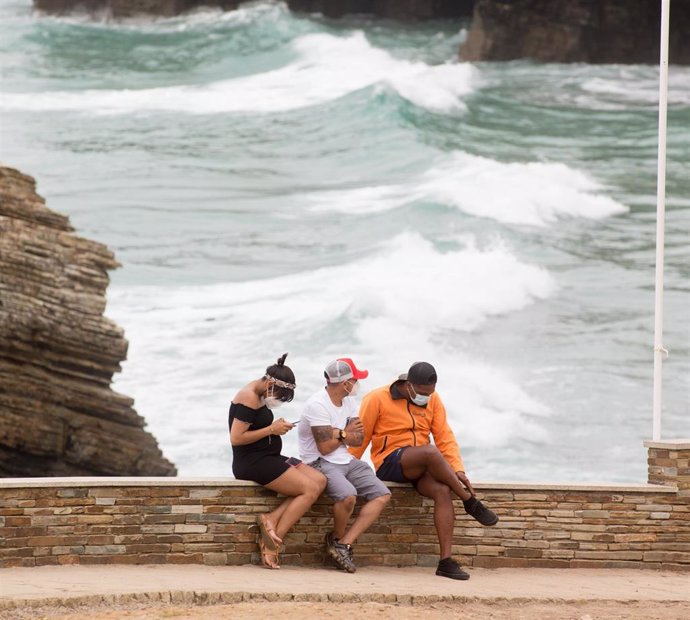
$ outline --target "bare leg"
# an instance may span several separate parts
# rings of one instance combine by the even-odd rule
[[[307,465],[300,465],[299,467],[291,468],[265,487],[289,497],[286,501],[277,510],[281,510],[279,521],[274,524],[276,534],[281,538],[285,536],[292,526],[296,523],[318,498],[326,487],[326,480],[325,476]]]
[[[334,503],[333,509],[334,519],[334,537],[341,540],[345,535],[347,524],[356,504],[356,496],[349,496],[349,497]]]
[[[290,505],[294,498],[292,497],[288,497],[272,511],[266,515],[270,524],[271,524],[275,530],[276,525],[280,520],[285,511]]]
[[[403,451],[400,460],[404,476],[412,481],[426,474],[448,487],[462,500],[466,500],[472,497],[469,491],[465,488],[439,450],[434,446],[417,446],[409,447]]]
[[[364,505],[350,528],[344,536],[340,537],[339,542],[343,544],[353,544],[359,536],[369,528],[379,516],[391,498],[391,494],[386,494],[369,501]]]
[[[440,559],[449,558],[452,554],[453,533],[455,518],[451,490],[448,486],[434,479],[431,475],[427,473],[420,478],[417,482],[416,488],[419,493],[434,500],[434,522],[440,546]]]

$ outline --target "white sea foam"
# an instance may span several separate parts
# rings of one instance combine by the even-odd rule
[[[447,64],[434,66],[423,63],[396,59],[387,52],[371,45],[361,31],[341,37],[323,33],[305,35],[294,40],[292,44],[296,59],[284,67],[261,73],[200,85],[182,85],[134,90],[90,90],[74,92],[60,91],[33,93],[4,93],[0,104],[4,109],[77,111],[99,114],[126,114],[150,111],[170,111],[194,114],[208,114],[228,112],[277,112],[306,107],[330,101],[364,88],[372,86],[391,88],[413,103],[433,110],[448,111],[465,109],[461,97],[473,91],[478,80],[476,70],[469,64]]]
[[[491,316],[513,312],[549,295],[555,284],[542,268],[521,263],[503,246],[481,251],[472,247],[442,253],[417,234],[405,233],[384,244],[375,255],[348,264],[266,280],[180,288],[144,287],[112,288],[107,313],[125,328],[130,344],[129,360],[116,388],[135,397],[137,410],[144,416],[166,452],[187,475],[229,473],[230,453],[225,430],[228,403],[237,389],[260,374],[282,351],[290,350],[290,363],[297,375],[299,388],[296,400],[279,411],[291,419],[299,416],[301,403],[322,384],[322,368],[329,359],[341,355],[352,355],[372,372],[365,389],[385,383],[421,357],[436,363],[442,379],[441,387],[453,424],[477,445],[495,445],[526,435],[544,437],[534,417],[546,413],[543,407],[528,396],[510,376],[448,345],[448,335],[477,328]],[[295,452],[294,437],[285,438],[287,451]]]
[[[657,106],[659,101],[659,83],[658,70],[647,67],[634,66],[620,68],[617,72],[588,79],[582,82],[581,88],[587,95],[579,99],[580,103],[592,108],[615,109],[629,109],[637,105],[647,105]],[[669,106],[690,106],[690,70],[686,67],[674,66],[669,71],[668,90],[667,96]]]
[[[311,210],[350,213],[373,213],[396,208],[418,201],[429,201],[456,207],[471,215],[490,218],[503,223],[545,226],[562,217],[580,217],[596,219],[627,212],[628,208],[602,193],[606,189],[586,174],[559,163],[530,162],[526,163],[505,163],[460,152],[456,152],[437,159],[425,173],[402,184],[320,192],[304,196]]]

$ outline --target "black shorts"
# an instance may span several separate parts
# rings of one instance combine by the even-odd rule
[[[233,473],[236,479],[253,481],[261,485],[266,485],[273,481],[292,467],[286,461],[288,457],[279,454],[277,455],[265,455],[258,459],[247,462],[245,459],[233,460]]]
[[[410,479],[405,477],[402,470],[401,459],[402,454],[408,447],[403,447],[395,450],[386,457],[376,473],[377,477],[382,480],[402,483],[409,482],[414,484],[418,480],[414,479]]]

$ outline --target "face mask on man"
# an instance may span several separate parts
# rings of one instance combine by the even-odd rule
[[[349,390],[347,395],[350,397],[353,397],[357,395],[359,390],[359,381],[356,381]],[[345,386],[346,391],[347,390],[347,386]]]
[[[426,406],[430,400],[430,396],[428,395],[417,394],[411,384],[409,384],[409,394],[411,401],[415,404],[419,406]]]

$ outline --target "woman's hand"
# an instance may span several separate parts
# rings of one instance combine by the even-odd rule
[[[270,426],[271,434],[276,435],[283,435],[294,428],[295,425],[285,420],[281,417],[274,421]]]

